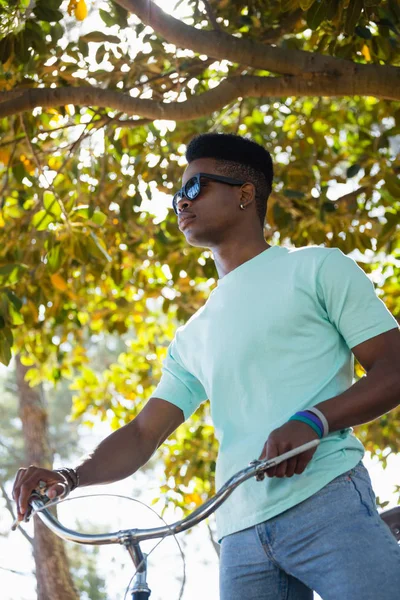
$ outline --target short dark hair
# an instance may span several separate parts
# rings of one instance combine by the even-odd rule
[[[268,198],[272,190],[273,172],[273,165],[270,153],[262,146],[250,139],[235,134],[215,133],[205,133],[194,137],[187,146],[186,157],[188,163],[201,158],[217,159],[217,170],[227,176],[252,182],[256,191],[256,208],[262,227],[264,226]]]

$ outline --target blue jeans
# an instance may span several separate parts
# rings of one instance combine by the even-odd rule
[[[400,600],[400,548],[389,528],[379,516],[369,475],[361,461],[356,467],[334,479],[313,496],[279,515],[263,523],[225,537],[221,543],[220,582],[220,600],[312,600],[314,591],[324,600]]]

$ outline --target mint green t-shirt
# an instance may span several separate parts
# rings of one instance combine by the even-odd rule
[[[252,460],[258,458],[271,431],[282,425],[294,414],[340,394],[352,385],[354,359],[351,348],[375,336],[397,327],[397,322],[376,294],[372,283],[355,261],[337,249],[312,246],[295,249],[272,246],[227,274],[220,280],[203,307],[195,313],[185,325],[178,328],[163,364],[163,375],[153,395],[180,407],[186,420],[204,400],[210,399],[211,413],[219,446],[216,474],[217,489]],[[216,512],[218,539],[276,516],[311,496],[334,478],[355,466],[364,456],[364,447],[350,429],[330,433],[323,439],[303,473],[289,478],[266,478],[261,482],[251,479],[240,485]]]

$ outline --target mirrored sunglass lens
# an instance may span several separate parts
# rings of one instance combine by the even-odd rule
[[[185,191],[189,199],[195,199],[198,195],[200,191],[200,185],[197,179],[198,178],[192,178],[186,183],[185,187]]]

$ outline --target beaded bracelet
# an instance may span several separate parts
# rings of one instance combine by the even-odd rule
[[[55,471],[61,474],[67,482],[68,485],[70,489],[70,492],[77,488],[79,485],[79,476],[76,470],[74,469],[63,467],[65,468],[56,469]]]

